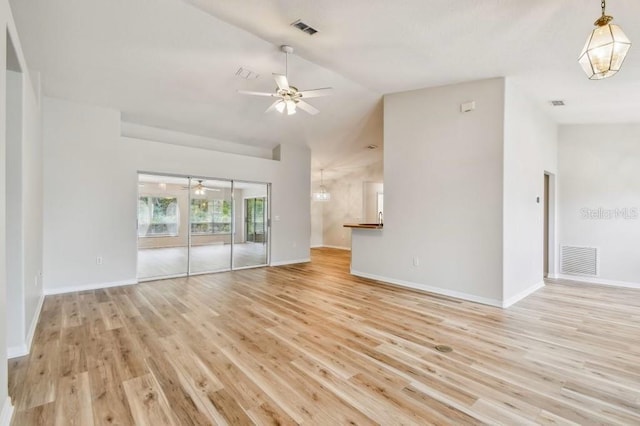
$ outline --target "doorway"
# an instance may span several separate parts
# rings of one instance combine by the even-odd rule
[[[138,241],[137,262],[137,276],[140,281],[186,276],[225,271],[248,267],[267,266],[269,256],[269,233],[268,208],[269,184],[240,182],[231,180],[157,174],[153,173],[138,173],[138,186],[137,237]],[[245,237],[245,226],[236,226],[236,223],[246,223],[242,215],[246,209],[236,208],[238,199],[242,207],[245,192],[260,201],[252,203],[251,210],[252,218],[251,243],[260,243],[258,247],[247,247]]]
[[[543,231],[543,277],[547,278],[549,274],[549,207],[549,181],[550,179],[548,174],[544,174],[544,198],[543,196],[544,203],[543,210],[544,208]]]
[[[556,195],[556,178],[555,174],[545,171],[543,178],[543,230],[543,257],[542,261],[544,278],[557,278],[557,267],[558,263],[556,249],[555,212],[556,208],[555,203]]]

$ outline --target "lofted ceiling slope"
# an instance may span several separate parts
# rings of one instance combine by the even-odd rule
[[[368,144],[382,145],[382,94],[498,76],[509,76],[559,123],[640,122],[640,3],[636,0],[609,0],[608,11],[635,44],[620,74],[604,81],[589,81],[577,64],[577,57],[599,11],[599,0],[455,0],[445,1],[427,0],[333,0],[311,1],[289,0],[115,0],[96,2],[81,0],[11,0],[22,44],[30,67],[42,73],[43,91],[48,95],[120,109],[126,121],[196,134],[270,149],[281,142],[306,144],[312,148],[314,167],[340,170],[380,162],[382,150],[366,150]],[[284,58],[278,46],[290,43],[296,50],[289,65],[289,80],[300,89],[333,86],[336,95],[309,101],[321,111],[318,116],[263,114],[272,99],[237,95],[237,89],[271,91],[275,86],[270,74],[284,71]],[[289,25],[299,18],[320,31],[309,37]],[[241,66],[261,75],[257,80],[244,80],[234,74]],[[564,99],[566,107],[551,108],[549,100]]]

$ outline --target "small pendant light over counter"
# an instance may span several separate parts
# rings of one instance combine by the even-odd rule
[[[314,192],[313,195],[313,199],[314,201],[318,201],[325,202],[330,200],[330,194],[331,193],[327,192],[326,188],[323,183],[323,169],[321,169],[321,184],[318,192]]]
[[[632,44],[619,26],[610,23],[614,18],[605,14],[605,10],[606,4],[605,0],[601,0],[602,15],[594,24],[596,27],[589,36],[579,58],[579,62],[588,77],[593,80],[608,78],[614,75],[619,71],[626,56]]]

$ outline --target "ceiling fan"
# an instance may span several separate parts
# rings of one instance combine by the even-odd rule
[[[281,49],[285,54],[285,75],[273,73],[277,87],[274,93],[249,91],[239,90],[238,93],[259,96],[266,96],[279,98],[264,112],[270,112],[274,110],[282,113],[286,110],[288,115],[295,114],[297,107],[312,115],[317,115],[320,111],[305,101],[305,99],[329,95],[332,91],[331,87],[300,91],[295,87],[290,85],[287,78],[288,72],[288,54],[293,53],[293,48],[284,44]]]
[[[190,189],[194,191],[194,194],[199,195],[204,195],[206,190],[207,191],[212,191],[216,192],[221,190],[217,188],[210,188],[203,185],[203,180],[201,179],[196,181],[199,182],[195,185],[188,186],[184,186],[183,189]]]

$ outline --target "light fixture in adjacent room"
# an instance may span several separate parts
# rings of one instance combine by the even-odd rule
[[[313,195],[313,200],[316,201],[320,201],[325,202],[330,200],[330,194],[326,189],[323,182],[323,169],[321,169],[321,183],[318,192],[314,192]]]
[[[579,58],[579,62],[588,77],[593,80],[608,78],[614,75],[619,71],[631,45],[630,41],[619,26],[610,23],[614,18],[605,14],[606,1],[602,0],[601,3],[602,14],[600,18],[594,22],[595,28],[589,36]]]

